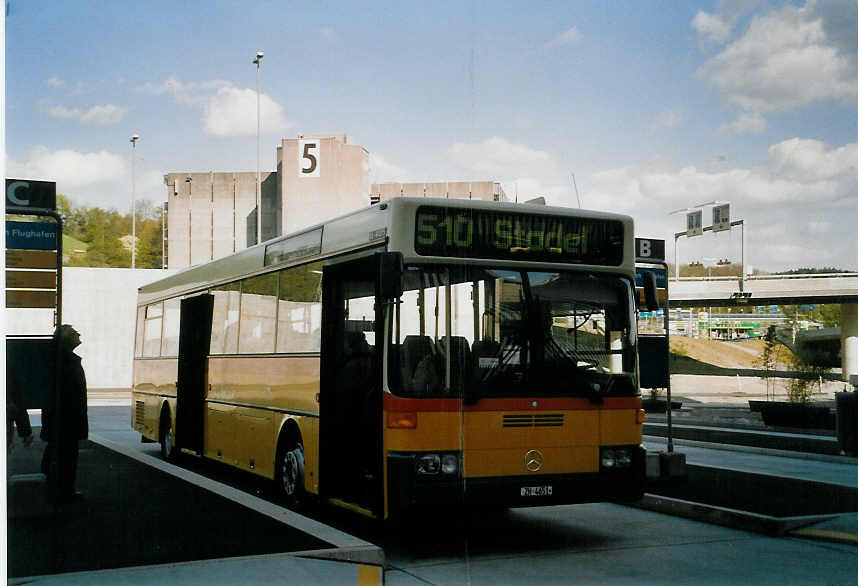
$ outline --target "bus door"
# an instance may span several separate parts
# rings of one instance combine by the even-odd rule
[[[376,302],[379,255],[371,257],[324,268],[321,361],[319,455],[319,490],[323,497],[356,505],[359,511],[377,517],[382,510],[381,381],[381,304]]]
[[[213,295],[208,294],[181,299],[176,418],[176,447],[188,449],[201,455],[203,448],[203,423],[207,373],[207,360],[210,344],[213,303]]]

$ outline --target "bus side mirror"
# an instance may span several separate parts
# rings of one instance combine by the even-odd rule
[[[402,253],[398,252],[384,252],[378,254],[379,258],[378,267],[379,272],[378,277],[378,294],[383,299],[394,299],[399,298],[402,294],[402,278],[404,271],[404,262]]]
[[[647,309],[649,311],[655,311],[659,309],[657,293],[657,283],[655,274],[651,271],[643,271],[641,275],[642,279],[646,303]]]

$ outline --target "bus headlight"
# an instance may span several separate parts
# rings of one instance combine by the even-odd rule
[[[442,474],[447,475],[454,475],[458,473],[458,457],[454,454],[447,454],[442,456],[441,461],[441,470]]]
[[[423,454],[417,456],[415,464],[415,471],[418,476],[436,476],[440,474],[446,476],[453,476],[458,474],[459,470],[459,458],[457,454],[453,453],[447,453],[445,454]]]
[[[428,454],[419,456],[416,461],[416,471],[418,475],[437,475],[441,468],[441,457],[437,454]]]
[[[602,448],[600,458],[600,465],[603,470],[622,469],[631,467],[632,461],[632,453],[630,448]]]

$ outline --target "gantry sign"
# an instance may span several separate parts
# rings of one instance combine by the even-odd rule
[[[7,220],[5,227],[6,271],[6,308],[31,308],[56,309],[56,323],[61,323],[62,269],[62,221],[56,210],[56,182],[13,179],[6,178],[6,215],[29,216],[54,219],[51,221],[31,221]]]

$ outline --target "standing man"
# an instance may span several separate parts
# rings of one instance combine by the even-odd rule
[[[23,401],[17,367],[14,363],[7,363],[6,378],[6,402],[7,424],[7,454],[11,452],[14,447],[15,435],[15,427],[26,448],[30,446],[33,440],[29,416]]]
[[[71,325],[63,324],[57,328],[54,334],[54,342],[58,345],[57,391],[49,400],[43,414],[43,424],[41,437],[48,442],[43,459],[43,470],[48,474],[50,486],[55,490],[55,496],[59,502],[69,502],[79,495],[75,491],[75,481],[78,458],[79,440],[88,438],[87,393],[85,376],[81,363],[81,358],[72,351],[81,344],[80,335]]]

